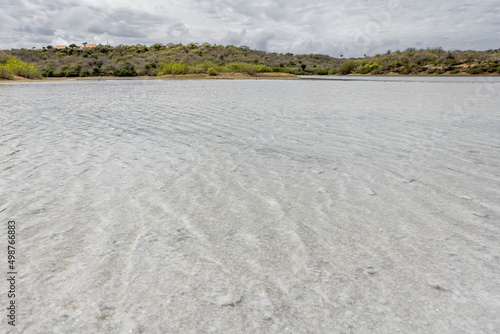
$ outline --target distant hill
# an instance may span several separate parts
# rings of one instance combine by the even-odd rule
[[[129,46],[122,45],[115,47],[103,45],[79,47],[73,44],[69,47],[59,46],[55,48],[50,46],[40,49],[15,49],[1,52],[0,67],[3,58],[13,56],[27,63],[34,63],[44,77],[126,76],[154,76],[168,74],[203,74],[215,75],[226,72],[251,73],[279,72],[300,75],[389,75],[393,74],[410,75],[430,75],[500,74],[500,49],[484,51],[445,51],[441,48],[397,51],[371,57],[346,59],[317,54],[308,54],[296,55],[289,53],[274,53],[252,50],[247,47],[212,45],[198,45],[192,43],[188,45],[179,44],[166,46],[158,44],[149,47],[141,45]]]
[[[404,51],[388,52],[385,54],[346,62],[337,69],[337,73],[344,75],[353,73],[358,74],[373,74],[377,75],[384,74],[422,75],[445,74],[500,74],[500,50],[476,51],[445,51],[440,48],[418,50],[411,48]]]

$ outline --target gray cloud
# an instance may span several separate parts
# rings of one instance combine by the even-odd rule
[[[88,32],[95,34],[106,34],[119,37],[138,38],[145,38],[146,36],[141,30],[125,22],[121,21],[119,22],[115,22],[108,24],[98,24],[94,26],[88,28]]]
[[[187,35],[189,33],[189,29],[181,22],[176,22],[178,23],[173,24],[168,27],[168,35],[172,37],[179,37]]]
[[[239,33],[233,32],[228,32],[226,36],[222,39],[223,44],[232,45],[241,45],[242,43],[242,41],[246,34],[246,29],[242,29]]]
[[[32,34],[44,36],[52,36],[55,32],[55,30],[49,27],[37,27],[26,25],[24,25],[20,27],[15,29],[14,30],[18,32],[28,34]]]
[[[203,42],[238,45],[245,44],[253,48],[279,52],[310,53],[324,53],[332,55],[359,56],[412,47],[430,47],[441,46],[446,49],[486,49],[499,47],[500,29],[500,2],[496,0],[485,0],[479,3],[468,0],[445,0],[438,2],[427,0],[416,2],[408,0],[349,0],[333,2],[329,0],[313,0],[306,2],[295,0],[256,0],[251,2],[244,0],[185,0],[181,2],[157,0],[146,0],[139,2],[132,0],[77,0],[3,0],[0,15],[0,49],[46,45],[48,40],[52,43],[78,43],[87,42],[104,43],[109,39],[111,44],[146,44],[176,42]]]
[[[275,34],[271,32],[263,32],[258,35],[257,35],[252,44],[254,44],[257,49],[261,50],[265,50],[268,48],[268,44],[275,36]]]

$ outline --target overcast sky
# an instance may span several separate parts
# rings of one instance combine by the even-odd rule
[[[323,0],[300,1],[296,0],[187,0],[179,1],[157,0],[0,0],[0,49],[22,48],[89,43],[117,45],[121,44],[130,45],[135,44],[207,42],[214,44],[246,45],[254,49],[276,52],[309,53],[327,54],[338,57],[372,55],[390,50],[403,50],[409,47],[423,48],[442,46],[445,50],[466,49],[484,50],[500,48],[500,0],[467,1],[463,0],[345,0],[341,1]]]

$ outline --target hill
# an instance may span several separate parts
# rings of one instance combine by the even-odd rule
[[[476,51],[445,51],[439,48],[420,50],[409,48],[403,52],[399,51],[393,52],[388,51],[385,55],[377,55],[363,59],[359,59],[343,63],[337,70],[338,73],[344,75],[353,73],[358,74],[394,74],[415,75],[422,74],[426,75],[441,74],[500,74],[500,50]]]
[[[500,74],[500,49],[484,51],[445,51],[440,48],[415,50],[411,48],[404,51],[397,51],[371,57],[346,59],[317,54],[309,54],[295,55],[291,53],[275,53],[253,50],[243,47],[215,45],[200,45],[192,43],[188,45],[179,44],[167,46],[156,44],[148,47],[143,45],[128,46],[122,45],[115,47],[100,45],[94,47],[80,48],[73,44],[69,47],[58,49],[48,46],[41,49],[15,49],[1,52],[0,65],[8,57],[14,57],[28,64],[33,63],[44,77],[128,76],[155,76],[167,74],[204,74],[215,75],[226,72],[249,73],[287,73],[299,75],[346,75],[350,74],[375,75],[402,74],[406,75],[465,74]]]

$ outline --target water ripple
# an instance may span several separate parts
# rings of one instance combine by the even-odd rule
[[[476,85],[450,82],[275,81],[102,81],[0,85],[2,131],[0,135],[0,214],[4,221],[11,218],[19,222],[23,317],[19,325],[24,332],[258,332],[262,333],[397,332],[493,332],[499,330],[496,311],[500,297],[499,276],[500,157],[499,98],[493,95],[482,99],[474,112],[450,110],[465,97],[474,95]],[[436,286],[447,286],[447,291],[436,291]]]

